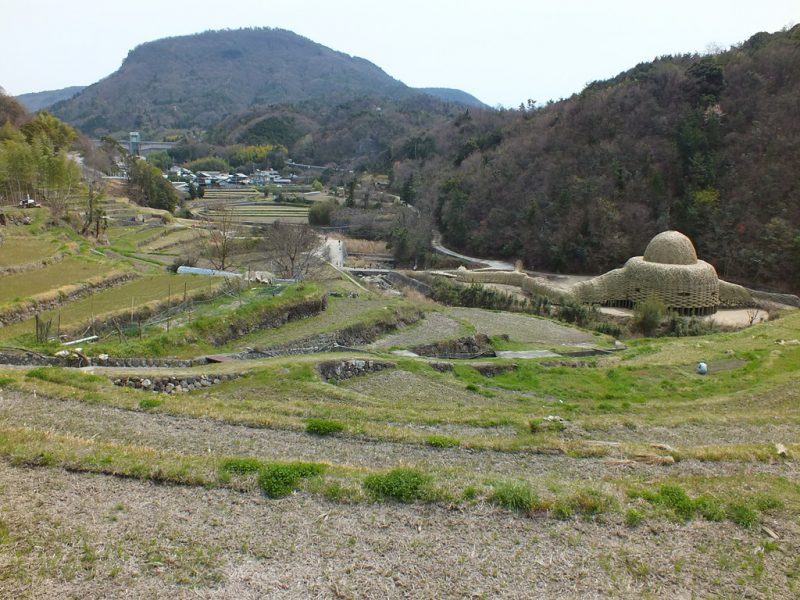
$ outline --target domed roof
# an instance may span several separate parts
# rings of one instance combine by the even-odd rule
[[[664,231],[653,238],[648,245],[644,253],[643,260],[649,262],[654,263],[678,265],[691,265],[697,263],[697,255],[694,247],[690,239],[683,234],[677,231]]]

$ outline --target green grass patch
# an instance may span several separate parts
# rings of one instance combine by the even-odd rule
[[[539,505],[539,498],[532,488],[529,483],[520,481],[514,482],[504,482],[496,484],[489,497],[490,501],[508,510],[519,512],[529,512]]]
[[[264,463],[260,460],[249,458],[232,458],[223,460],[220,466],[220,472],[227,474],[247,475],[248,474],[259,472],[264,468]]]
[[[345,430],[345,425],[339,421],[313,418],[306,421],[306,431],[307,433],[319,436],[327,436],[339,433]]]
[[[603,513],[616,509],[617,503],[614,498],[597,490],[589,488],[578,491],[567,497],[557,499],[553,504],[551,509],[555,517],[561,519],[568,519],[575,515],[579,515],[588,518],[593,518]]]
[[[460,446],[460,440],[449,436],[441,435],[433,435],[426,438],[425,443],[429,446],[436,448],[452,448]]]
[[[395,500],[399,502],[408,503],[429,498],[432,477],[416,469],[400,467],[383,474],[373,474],[366,477],[363,483],[363,487],[373,498]]]
[[[140,409],[146,410],[159,407],[163,404],[162,399],[150,397],[152,398],[147,398],[140,400],[139,405]]]
[[[100,376],[72,369],[57,367],[39,367],[30,370],[26,374],[26,378],[31,379],[36,379],[89,391],[97,390],[100,384],[108,383],[108,380]]]
[[[293,463],[273,463],[265,465],[260,471],[258,485],[266,496],[270,498],[279,498],[287,496],[297,489],[301,480],[307,478],[319,475],[325,472],[325,465],[317,463],[297,462]]]

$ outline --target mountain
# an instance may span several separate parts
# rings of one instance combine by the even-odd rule
[[[446,102],[481,108],[488,108],[490,107],[474,96],[468,93],[458,89],[448,88],[416,88],[416,91],[428,94]]]
[[[131,51],[117,72],[51,107],[54,114],[89,134],[99,135],[136,129],[150,131],[172,128],[206,128],[229,116],[257,105],[266,106],[316,100],[333,103],[366,96],[399,100],[417,93],[367,60],[338,52],[286,30],[262,28],[231,31],[211,31],[188,36],[168,38],[143,44]],[[449,102],[478,105],[479,100],[461,91],[434,88],[426,91]],[[48,96],[38,99],[43,105],[52,99]],[[38,94],[26,94],[23,101]]]
[[[45,109],[61,101],[68,100],[83,90],[87,86],[73,86],[57,90],[52,90],[22,94],[16,97],[19,102],[30,112],[34,112]]]
[[[743,43],[719,54],[667,56],[641,64],[606,81],[593,82],[570,98],[543,106],[503,111],[468,110],[430,128],[425,135],[435,152],[421,157],[406,156],[393,162],[393,180],[399,185],[413,177],[419,207],[434,215],[448,245],[476,256],[522,259],[528,268],[565,272],[597,273],[620,266],[631,256],[639,255],[653,235],[666,229],[677,229],[692,238],[701,257],[715,265],[721,276],[737,282],[800,292],[800,180],[796,177],[800,154],[800,25],[784,32],[756,34]]]

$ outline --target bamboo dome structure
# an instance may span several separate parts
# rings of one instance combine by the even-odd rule
[[[660,298],[668,308],[686,314],[709,314],[715,312],[720,304],[720,281],[713,266],[697,258],[696,250],[688,237],[678,231],[665,231],[655,236],[648,245],[643,255],[629,259],[624,266],[587,281],[576,284],[572,290],[575,297],[582,302],[630,308],[652,296]]]

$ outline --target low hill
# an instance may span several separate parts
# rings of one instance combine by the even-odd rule
[[[45,109],[61,101],[68,100],[83,90],[87,86],[72,86],[63,89],[35,92],[18,95],[16,98],[28,111],[34,112]]]

